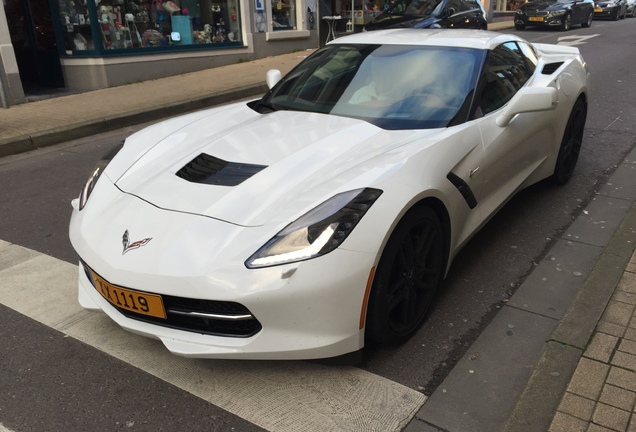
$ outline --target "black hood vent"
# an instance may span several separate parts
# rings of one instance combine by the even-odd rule
[[[178,171],[176,175],[190,182],[222,186],[236,186],[254,175],[266,167],[266,166],[230,162],[202,153]]]
[[[555,63],[551,63],[545,64],[542,70],[542,74],[549,75],[553,74],[564,62],[553,62]]]

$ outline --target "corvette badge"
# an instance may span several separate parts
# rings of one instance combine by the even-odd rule
[[[131,243],[129,243],[129,234],[128,230],[126,230],[122,238],[123,250],[122,255],[126,254],[129,250],[137,249],[149,243],[152,239],[153,238],[146,238],[142,240]]]

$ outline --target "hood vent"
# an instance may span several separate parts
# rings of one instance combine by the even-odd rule
[[[202,153],[182,168],[175,175],[190,182],[222,186],[236,186],[248,179],[266,167],[267,166],[228,162],[218,158]]]
[[[564,62],[553,62],[555,63],[551,63],[545,64],[542,70],[542,74],[549,75],[553,74]]]

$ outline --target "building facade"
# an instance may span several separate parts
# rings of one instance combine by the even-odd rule
[[[316,24],[316,0],[23,0],[3,0],[4,7],[0,16],[0,71],[3,98],[10,104],[18,103],[32,87],[61,87],[70,90],[91,90],[190,72],[319,46]]]

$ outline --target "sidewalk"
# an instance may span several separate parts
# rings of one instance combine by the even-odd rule
[[[618,168],[597,196],[559,239],[553,248],[505,305],[405,429],[409,432],[538,431],[636,431],[636,303],[636,204],[636,153],[635,149]],[[265,75],[268,69],[279,69],[285,74],[309,54],[309,50],[166,78],[28,103],[0,110],[0,157],[11,155],[103,132],[172,116],[242,98],[260,95],[266,92]],[[491,31],[512,27],[512,20],[488,24]],[[473,352],[480,352],[480,358],[470,358]]]

